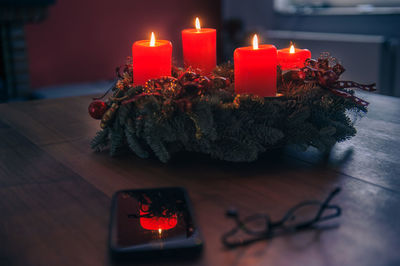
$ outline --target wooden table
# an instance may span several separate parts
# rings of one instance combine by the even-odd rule
[[[142,160],[132,155],[114,158],[109,157],[106,152],[94,153],[89,149],[89,142],[98,129],[98,121],[91,119],[86,112],[91,97],[84,97],[3,104],[0,108],[0,265],[115,265],[108,255],[107,244],[110,198],[115,191],[120,189],[165,186],[182,186],[187,188],[192,199],[197,219],[205,240],[205,247],[201,259],[190,261],[166,260],[167,265],[195,264],[203,265],[400,265],[400,99],[376,95],[363,95],[371,102],[370,111],[367,116],[357,122],[358,135],[349,141],[336,145],[328,162],[322,160],[317,151],[299,152],[290,149],[280,156],[266,156],[254,163],[233,164],[213,161],[201,156],[175,159],[167,165],[154,160]],[[320,231],[310,231],[260,242],[247,247],[226,251],[220,241],[221,234],[232,227],[232,222],[223,216],[229,206],[236,206],[243,215],[262,211],[270,214],[273,219],[280,218],[289,207],[305,199],[324,199],[335,186],[341,186],[343,190],[334,201],[342,207],[343,215],[335,221],[341,225],[336,229]]]

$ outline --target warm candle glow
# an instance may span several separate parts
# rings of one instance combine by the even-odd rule
[[[200,22],[198,17],[196,17],[195,22],[195,26],[198,32],[199,31],[201,30]]]
[[[161,236],[162,232],[162,229],[160,228],[159,227],[158,232]]]
[[[258,49],[258,38],[256,34],[255,34],[253,38],[253,49]]]
[[[132,45],[132,64],[134,76],[133,82],[134,86],[143,85],[150,79],[154,79],[158,78],[162,76],[171,76],[172,52],[172,45],[170,41],[164,40],[155,39],[154,32],[152,32],[150,39],[143,40],[137,41]]]
[[[277,53],[278,61],[279,66],[280,64],[281,70],[287,70],[294,69],[303,68],[304,66],[305,61],[309,58],[311,58],[311,53],[309,50],[296,48],[292,42],[290,42],[290,47],[278,50],[278,55]]]
[[[293,44],[291,44],[290,48],[289,53],[294,54],[295,53],[295,49]]]
[[[154,32],[151,33],[150,46],[153,47],[155,46],[155,37]]]
[[[184,63],[184,67],[186,68],[190,67],[195,70],[201,72],[201,74],[209,74],[213,71],[216,66],[216,30],[211,28],[202,28],[200,22],[199,17],[195,17],[194,24],[195,28],[186,29],[182,30],[182,40]]]
[[[277,92],[276,86],[277,82],[277,51],[275,46],[267,44],[258,44],[258,36],[254,34],[253,41],[253,46],[241,47],[234,50],[234,74],[235,80],[234,85],[236,94],[250,94],[262,97],[275,97]]]

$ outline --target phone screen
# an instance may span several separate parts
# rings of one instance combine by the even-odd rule
[[[178,243],[191,238],[197,231],[195,227],[192,215],[186,193],[182,188],[164,188],[160,189],[153,189],[121,191],[114,196],[112,220],[111,240],[114,246],[120,249],[136,246],[150,244],[150,246],[157,246],[168,241]]]

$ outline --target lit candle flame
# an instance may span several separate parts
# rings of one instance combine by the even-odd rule
[[[198,32],[199,31],[201,30],[200,21],[198,17],[196,17],[195,22],[195,26]]]
[[[163,234],[162,233],[162,229],[160,227],[158,230],[159,235]]]
[[[151,33],[150,46],[153,47],[155,46],[155,37],[154,32]]]
[[[258,49],[258,38],[256,34],[254,34],[253,41],[253,49]]]
[[[289,51],[289,53],[294,54],[295,52],[295,48],[293,44],[291,44]]]

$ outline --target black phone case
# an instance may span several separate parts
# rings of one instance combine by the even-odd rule
[[[139,257],[144,258],[166,256],[193,257],[197,256],[201,252],[203,245],[203,241],[195,219],[192,206],[187,191],[181,187],[165,187],[161,188],[140,189],[128,190],[120,190],[113,194],[109,227],[109,235],[108,237],[109,249],[113,258]],[[117,194],[132,191],[137,192],[168,190],[169,189],[177,189],[181,191],[186,202],[187,210],[194,225],[195,230],[191,236],[185,239],[160,241],[160,243],[148,243],[130,246],[131,247],[118,247],[112,240],[113,231],[117,228],[114,224],[117,207]]]

